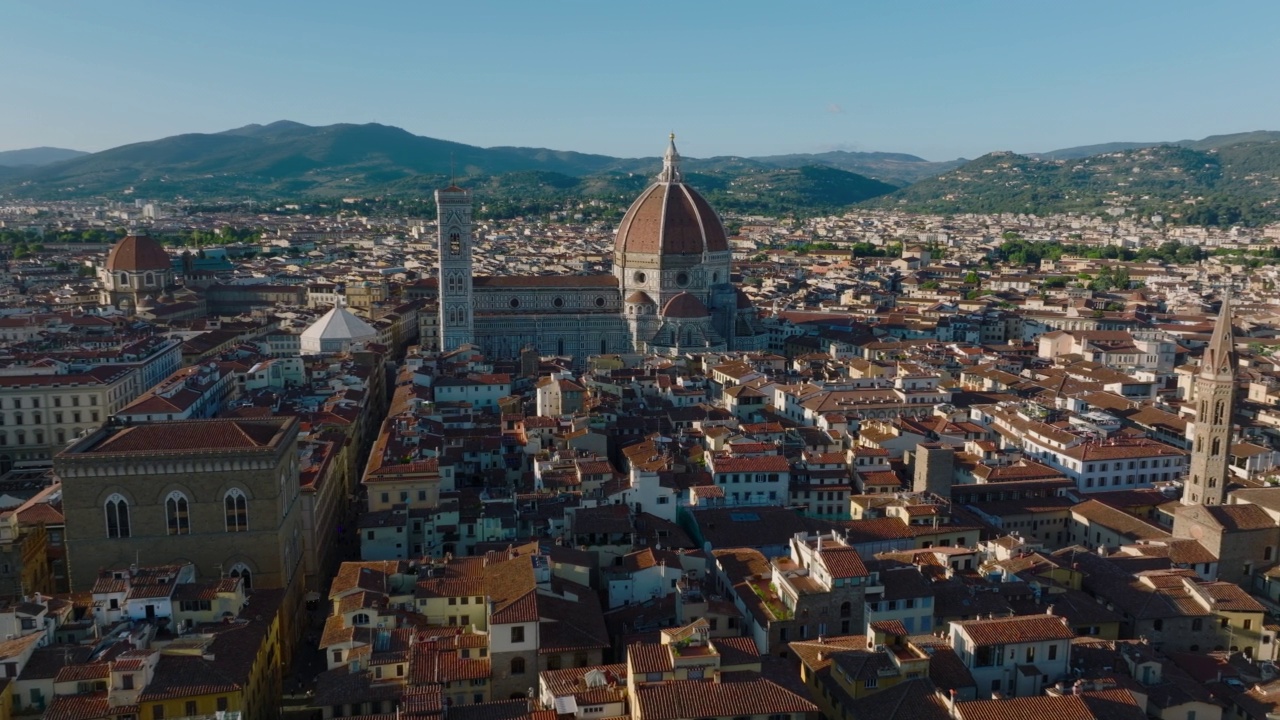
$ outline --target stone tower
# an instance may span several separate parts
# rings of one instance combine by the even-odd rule
[[[1220,313],[1211,338],[1202,358],[1199,371],[1194,381],[1194,400],[1196,411],[1193,448],[1189,473],[1181,502],[1187,505],[1217,505],[1223,502],[1229,477],[1228,465],[1232,435],[1232,423],[1235,394],[1235,376],[1237,364],[1233,341],[1230,296],[1224,296]]]
[[[917,492],[927,492],[949,499],[954,470],[955,452],[953,448],[939,443],[922,443],[917,446],[915,457],[912,491]]]
[[[439,288],[439,332],[441,352],[450,352],[463,345],[474,343],[473,319],[471,234],[472,226],[472,199],[470,191],[452,185],[435,193],[438,214]]]

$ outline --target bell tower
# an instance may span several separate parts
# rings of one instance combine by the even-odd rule
[[[472,197],[470,191],[453,185],[435,192],[438,216],[439,286],[439,327],[441,352],[449,352],[474,341],[472,290]]]
[[[1230,297],[1226,294],[1210,341],[1203,355],[1198,373],[1194,381],[1194,399],[1196,414],[1190,469],[1182,497],[1183,505],[1219,505],[1224,501],[1229,477],[1229,463],[1235,393],[1235,377],[1237,365],[1232,329]]]

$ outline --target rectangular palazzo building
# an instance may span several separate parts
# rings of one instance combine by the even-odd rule
[[[53,469],[62,482],[69,578],[73,592],[91,589],[101,572],[124,569],[133,564],[154,565],[190,561],[202,578],[243,577],[248,588],[286,588],[286,603],[300,586],[304,541],[301,521],[296,417],[256,419],[220,419],[159,422],[128,427],[106,426],[56,455]]]

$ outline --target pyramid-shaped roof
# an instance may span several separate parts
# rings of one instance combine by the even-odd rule
[[[302,340],[351,340],[356,341],[375,340],[378,332],[369,324],[342,307],[336,306],[302,332]]]

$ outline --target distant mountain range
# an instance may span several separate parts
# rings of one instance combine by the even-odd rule
[[[484,199],[497,204],[527,203],[553,197],[582,196],[612,198],[633,194],[662,167],[658,157],[628,159],[566,151],[513,147],[484,148],[415,135],[401,129],[377,124],[312,126],[282,120],[268,125],[251,125],[215,134],[187,134],[127,145],[34,168],[0,171],[0,194],[41,199],[51,199],[130,194],[137,197],[207,200],[395,195],[424,197],[451,177],[490,189]],[[685,160],[685,173],[699,177],[706,193],[725,197],[728,209],[787,213],[787,202],[800,210],[835,209],[892,191],[936,164],[910,156],[873,153],[834,153],[830,162],[787,155],[774,162],[767,158],[717,157]],[[855,166],[877,173],[892,168],[902,169],[885,182],[847,170]],[[516,198],[517,191],[533,194]]]
[[[452,177],[475,187],[490,213],[539,212],[575,197],[627,202],[660,170],[660,157],[629,158],[525,147],[479,147],[411,134],[399,128],[376,124],[313,126],[283,121],[211,134],[184,134],[88,154],[52,148],[0,152],[0,195],[37,199],[108,197],[182,198],[202,202],[254,199],[315,199],[350,196],[424,198]],[[1121,207],[1166,214],[1170,219],[1191,222],[1264,222],[1276,216],[1280,187],[1280,132],[1259,131],[1168,143],[1113,143],[1062,149],[1034,155],[993,153],[974,160],[931,162],[909,154],[874,152],[834,152],[753,157],[685,158],[685,175],[723,210],[775,214],[828,212],[866,201],[878,206],[941,213],[1099,211]]]
[[[41,166],[89,154],[83,151],[51,147],[38,147],[34,148],[6,151],[0,151],[0,166],[16,167]]]

